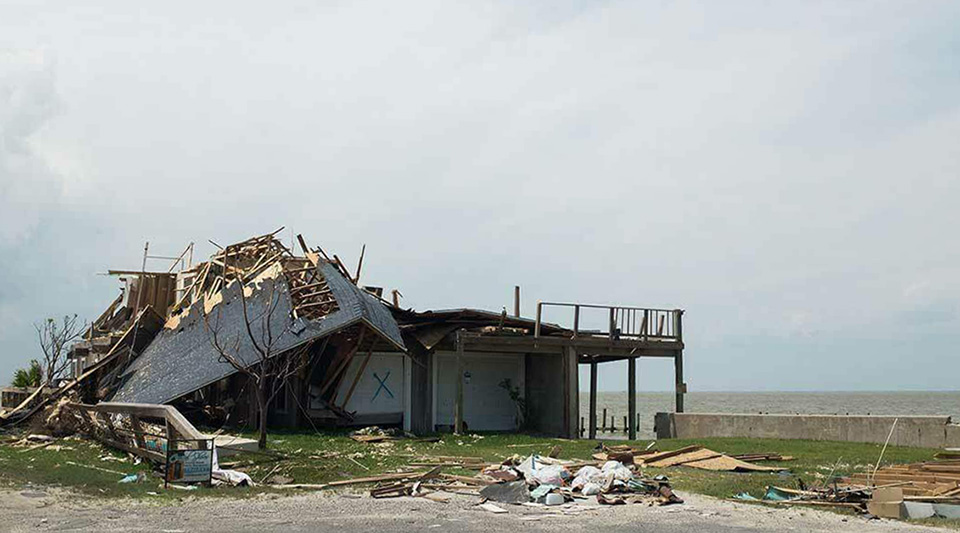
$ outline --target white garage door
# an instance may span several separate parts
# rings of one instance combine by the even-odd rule
[[[517,408],[507,391],[499,385],[505,379],[510,379],[513,386],[524,390],[523,377],[523,356],[515,354],[478,354],[467,352],[464,356],[464,418],[469,430],[508,431],[517,429]],[[435,355],[434,376],[435,425],[453,425],[456,393],[457,363],[455,354],[439,352]]]

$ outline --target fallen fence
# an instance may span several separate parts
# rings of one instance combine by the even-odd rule
[[[248,451],[256,449],[256,441],[234,437],[214,438],[199,431],[174,407],[166,405],[106,402],[93,405],[67,402],[62,406],[73,414],[72,421],[83,432],[106,445],[123,450],[161,464],[166,462],[166,453],[171,442],[213,440],[221,456],[229,455],[229,451]],[[230,444],[224,444],[226,438]]]

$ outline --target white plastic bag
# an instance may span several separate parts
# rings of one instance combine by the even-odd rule
[[[571,488],[575,490],[583,488],[587,483],[599,483],[603,478],[603,474],[600,469],[592,466],[585,466],[578,470],[575,478],[571,484]]]
[[[618,461],[607,461],[603,466],[601,470],[604,474],[608,474],[613,473],[614,479],[626,482],[632,478],[633,474],[631,470]]]
[[[563,483],[563,475],[567,470],[561,465],[547,465],[533,471],[533,477],[535,481],[541,485],[552,485],[561,486]],[[569,477],[569,473],[567,471],[567,477]]]
[[[586,496],[598,494],[601,492],[601,488],[600,484],[592,482],[588,482],[582,487],[581,493]]]

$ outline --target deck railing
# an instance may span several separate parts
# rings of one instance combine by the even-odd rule
[[[595,337],[606,337],[612,340],[624,339],[643,340],[682,340],[682,320],[683,310],[678,309],[674,310],[575,303],[547,302],[538,302],[534,336],[539,339],[544,309],[550,307],[571,309],[573,338],[584,336]],[[605,316],[606,326],[599,329],[582,329],[581,324],[583,312],[589,310],[600,310]]]

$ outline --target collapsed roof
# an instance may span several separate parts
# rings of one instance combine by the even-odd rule
[[[122,374],[122,384],[111,400],[132,403],[167,403],[235,373],[237,369],[223,358],[211,341],[213,333],[229,342],[235,357],[248,366],[256,365],[261,358],[245,328],[256,321],[257,335],[270,340],[271,355],[276,356],[353,326],[362,325],[374,333],[374,341],[387,349],[406,351],[400,331],[390,312],[378,298],[356,286],[339,262],[320,257],[318,252],[307,252],[307,257],[295,257],[272,234],[229,246],[195,269],[194,285],[184,294],[193,302],[178,302],[163,329],[146,349]]]

